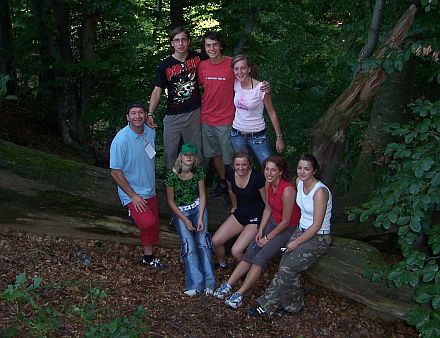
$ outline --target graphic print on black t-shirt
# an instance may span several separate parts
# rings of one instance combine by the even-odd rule
[[[196,109],[200,107],[200,99],[197,82],[197,68],[201,60],[200,56],[194,52],[190,52],[186,60],[182,62],[170,56],[163,60],[159,66],[158,74],[156,76],[155,85],[168,90],[168,101],[167,114],[179,114],[188,112]]]

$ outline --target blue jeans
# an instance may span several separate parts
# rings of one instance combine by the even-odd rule
[[[174,222],[181,241],[181,257],[185,266],[185,280],[186,290],[194,289],[202,292],[206,288],[215,289],[216,283],[212,263],[212,244],[210,236],[207,230],[208,226],[208,217],[206,209],[203,216],[204,229],[200,232],[194,231],[190,231],[183,222],[176,216],[174,216]],[[181,212],[192,222],[193,226],[197,228],[199,213],[199,205],[194,208],[187,210]]]
[[[267,135],[265,134],[257,136],[246,136],[242,135],[237,131],[233,129],[230,134],[230,139],[235,151],[239,151],[243,149],[247,150],[251,149],[257,157],[260,164],[267,158],[271,156],[271,150],[267,140]]]

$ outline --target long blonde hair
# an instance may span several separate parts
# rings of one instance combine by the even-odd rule
[[[173,170],[176,174],[181,174],[182,172],[183,163],[182,158],[182,153],[179,153],[174,165]],[[196,172],[199,165],[197,156],[195,153],[195,160],[190,169],[191,172],[194,173]]]

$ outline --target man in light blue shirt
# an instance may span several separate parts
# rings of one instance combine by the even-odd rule
[[[157,203],[155,188],[155,130],[145,124],[147,115],[143,103],[135,102],[128,105],[126,114],[128,125],[118,132],[112,142],[110,150],[110,161],[111,175],[117,184],[119,197],[122,204],[128,208],[130,217],[139,229],[141,243],[144,255],[142,262],[150,266],[160,268],[165,267],[153,254],[153,246],[159,242],[159,223]]]

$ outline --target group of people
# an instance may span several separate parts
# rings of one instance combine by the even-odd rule
[[[245,56],[239,55],[232,59],[223,55],[224,43],[218,32],[205,33],[202,41],[208,58],[197,52],[188,50],[190,43],[189,31],[180,26],[170,33],[170,43],[175,52],[160,63],[155,80],[148,111],[141,101],[128,104],[126,115],[128,125],[119,131],[113,140],[110,151],[111,174],[118,186],[118,191],[122,204],[128,208],[129,216],[139,229],[143,255],[142,262],[154,268],[161,268],[165,266],[153,253],[153,246],[159,242],[158,211],[155,190],[155,112],[163,89],[167,91],[167,109],[163,120],[164,156],[168,172],[165,180],[167,199],[181,243],[181,256],[185,269],[185,295],[192,296],[203,293],[225,300],[226,305],[236,309],[242,305],[245,294],[253,286],[274,256],[284,251],[278,271],[265,293],[257,300],[258,305],[250,311],[254,315],[271,314],[280,307],[287,314],[295,313],[303,307],[303,295],[298,275],[326,251],[330,243],[330,222],[332,199],[328,188],[318,180],[318,164],[313,155],[303,155],[298,162],[296,181],[292,183],[287,161],[271,154],[263,113],[265,107],[276,134],[276,151],[283,152],[284,144],[279,122],[269,94],[270,86],[255,79],[252,66]],[[212,159],[220,180],[213,195],[217,196],[227,191],[231,199],[230,215],[211,238],[208,232],[208,214],[206,206],[205,173],[199,165],[203,158]],[[214,267],[226,268],[225,242],[238,235],[231,251],[237,265],[229,278],[216,289]],[[263,172],[254,169],[251,152],[258,160]],[[237,292],[232,292],[234,285],[244,276],[244,280]],[[199,95],[199,86],[203,86],[203,96]]]

